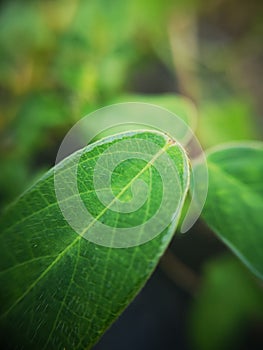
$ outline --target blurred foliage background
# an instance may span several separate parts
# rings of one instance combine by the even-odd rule
[[[133,100],[135,95],[153,103],[167,97],[171,107],[179,99],[189,99],[189,105],[194,105],[198,117],[196,132],[204,148],[234,140],[262,140],[263,132],[262,64],[263,52],[262,42],[263,32],[263,2],[259,0],[242,1],[232,0],[111,0],[1,0],[0,9],[0,210],[24,190],[54,164],[59,145],[68,129],[79,119],[91,111],[119,100]],[[234,258],[229,256],[224,247],[201,222],[185,237],[180,237],[174,241],[170,249],[182,262],[166,259],[143,291],[96,347],[98,349],[228,349],[263,349],[262,333],[263,329],[262,292],[258,283]],[[177,270],[185,272],[183,279]],[[187,279],[192,281],[190,291]],[[173,273],[174,265],[177,272]]]

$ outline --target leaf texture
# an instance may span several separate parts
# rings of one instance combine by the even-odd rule
[[[179,211],[174,208],[174,215],[167,228],[153,239],[141,245],[127,248],[111,248],[93,243],[75,232],[63,216],[56,198],[54,186],[54,168],[7,209],[0,222],[1,230],[0,240],[1,252],[0,258],[1,342],[6,349],[89,349],[132,300],[150,276],[173,235],[188,187],[189,176],[188,161],[181,147],[159,132],[137,131],[106,138],[85,148],[80,157],[77,174],[78,188],[82,201],[96,219],[112,227],[113,234],[120,227],[132,227],[145,222],[158,210],[162,196],[162,180],[154,166],[154,161],[147,163],[140,159],[128,159],[117,166],[112,175],[112,191],[120,201],[126,202],[132,199],[132,180],[137,177],[148,185],[148,196],[144,204],[136,212],[120,213],[103,206],[96,194],[93,182],[93,174],[95,166],[102,153],[114,144],[127,140],[134,142],[145,140],[152,142],[160,148],[161,152],[168,155],[177,169],[182,190],[179,200]],[[57,167],[66,176],[77,152],[60,163]]]

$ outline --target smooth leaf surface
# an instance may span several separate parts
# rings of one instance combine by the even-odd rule
[[[263,184],[262,180],[263,168],[263,147],[262,143],[245,143],[233,145],[209,153],[207,158],[209,171],[209,190],[203,216],[206,222],[214,231],[230,248],[258,277],[263,278],[263,222],[262,218],[263,208]]]
[[[5,213],[0,222],[1,229],[0,242],[1,252],[0,257],[1,343],[5,348],[38,349],[89,349],[134,297],[149,277],[172,237],[178,218],[179,212],[163,232],[152,240],[142,245],[123,249],[109,248],[89,242],[71,228],[63,216],[58,205],[54,188],[54,168],[39,181],[39,182],[20,197]],[[122,215],[102,206],[95,194],[93,184],[93,173],[95,165],[103,152],[113,145],[124,140],[147,140],[160,147],[161,151],[167,153],[178,170],[180,183],[182,187],[182,206],[188,186],[188,162],[184,152],[179,145],[172,143],[168,136],[157,132],[142,132],[125,133],[104,139],[87,147],[81,156],[78,167],[78,186],[82,201],[99,220],[112,227],[113,234],[118,227],[130,227],[146,221],[157,211],[162,197],[162,180],[154,167],[154,160],[146,164],[140,159],[129,159],[117,166],[112,176],[112,189],[116,197],[128,202],[131,198],[131,182],[137,176],[147,184],[149,189],[147,200],[137,212]],[[76,153],[59,163],[60,170],[66,177]]]

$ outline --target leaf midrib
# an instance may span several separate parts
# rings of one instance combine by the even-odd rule
[[[20,220],[8,226],[5,230],[7,232],[11,230],[14,227],[23,223],[37,214],[39,214],[57,205],[58,205],[58,201],[51,203],[45,207],[38,210],[27,216],[22,216],[24,217]],[[60,201],[60,203],[63,203],[75,197],[75,196],[79,196],[79,192],[78,194],[72,195],[63,200]],[[63,172],[73,169],[73,165],[69,167],[68,167],[60,172],[60,176]],[[89,191],[85,191],[85,195],[86,194],[90,192],[92,194],[95,190],[93,189]],[[141,156],[142,152],[133,152],[133,154],[137,154]],[[96,156],[89,158],[89,160],[92,160],[97,158],[97,154]],[[42,180],[47,179],[47,173],[43,178],[38,181]],[[95,191],[101,191],[106,189],[107,188],[102,188]],[[93,149],[88,149],[87,152],[89,152]],[[11,205],[15,205],[16,201],[11,204]],[[80,194],[83,194],[84,192],[80,192]],[[28,192],[32,187],[27,190]],[[108,154],[113,154],[109,152]],[[121,152],[123,151],[118,151]]]
[[[135,177],[133,177],[131,181],[125,186],[123,188],[118,194],[119,195],[115,196],[108,206],[105,206],[105,207],[94,219],[88,226],[88,227],[83,230],[80,234],[81,236],[85,235],[86,232],[104,215],[115,202],[129,189],[136,179],[137,179],[146,171],[153,165],[154,161],[164,153],[165,153],[167,149],[171,146],[171,143],[168,141],[164,147],[158,152],[156,154],[146,165],[146,166],[142,168],[143,169],[139,171]]]
[[[64,250],[62,250],[54,260],[40,275],[26,290],[6,311],[6,312],[1,315],[0,319],[4,318],[13,310],[15,306],[27,296],[31,291],[49,272],[67,253],[83,236],[97,221],[103,215],[109,210],[110,206],[115,203],[115,201],[119,199],[124,192],[131,186],[134,181],[148,169],[152,166],[155,160],[163,154],[171,147],[175,145],[175,140],[168,139],[166,144],[160,150],[134,178],[118,193],[108,206],[104,208],[102,212],[96,216],[89,226],[79,234],[77,236]]]

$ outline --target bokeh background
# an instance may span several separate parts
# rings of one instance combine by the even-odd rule
[[[164,98],[175,108],[182,99],[187,106],[194,106],[194,114],[198,116],[196,133],[202,145],[206,149],[221,143],[236,140],[263,140],[262,60],[263,56],[263,2],[259,0],[244,1],[240,0],[99,0],[0,0],[0,211],[48,169],[53,166],[58,148],[65,134],[81,117],[98,108],[120,100],[143,100],[157,103]],[[219,349],[263,349],[263,302],[262,285],[248,272],[200,220],[187,235],[177,235],[153,276],[135,300],[95,347],[96,350]]]

